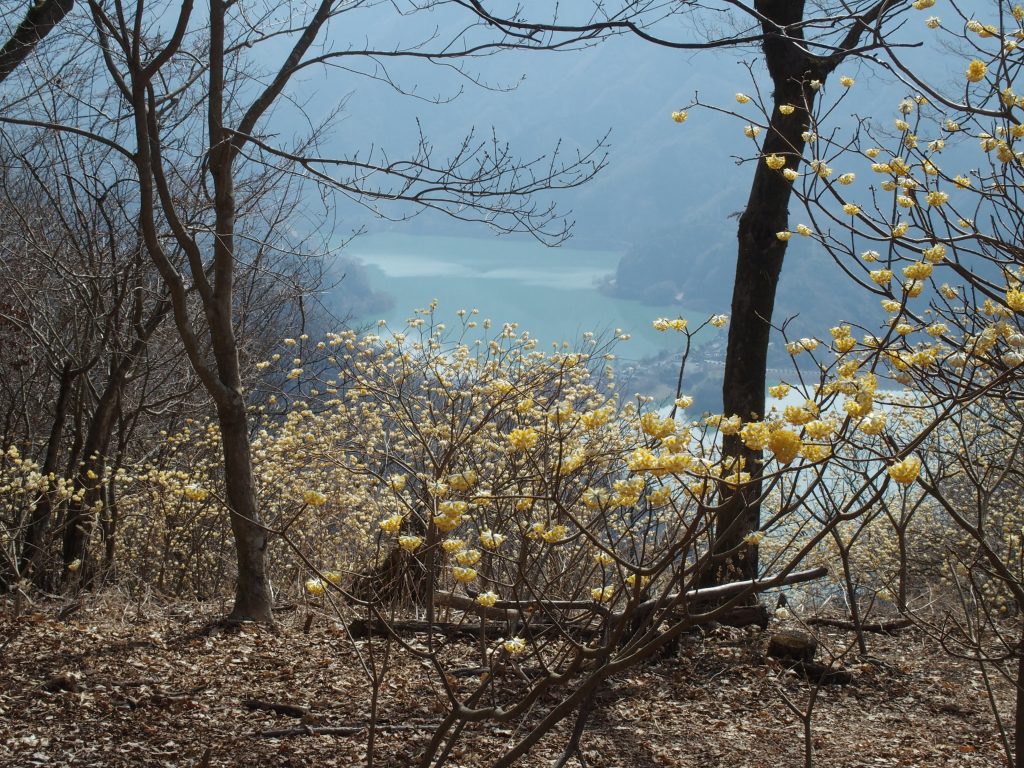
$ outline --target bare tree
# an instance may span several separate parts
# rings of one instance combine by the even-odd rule
[[[377,4],[326,0],[309,9],[294,9],[286,22],[272,14],[254,18],[234,4],[215,1],[202,15],[189,0],[171,10],[114,2],[90,2],[95,49],[102,58],[108,92],[96,85],[100,101],[78,110],[89,117],[52,113],[39,101],[3,118],[8,122],[73,132],[105,145],[129,160],[134,168],[138,222],[144,248],[160,274],[187,357],[216,407],[223,441],[226,497],[238,559],[238,581],[231,619],[270,620],[272,599],[264,563],[268,537],[260,513],[253,480],[246,395],[243,384],[236,311],[239,244],[252,235],[247,226],[253,199],[288,174],[309,177],[370,207],[383,200],[439,210],[456,218],[480,221],[505,232],[525,231],[556,242],[568,233],[551,206],[533,201],[538,192],[581,184],[603,165],[601,148],[562,161],[558,154],[520,162],[496,138],[481,140],[472,132],[443,160],[424,136],[409,160],[396,161],[383,154],[337,160],[317,155],[315,137],[292,146],[280,145],[267,128],[270,111],[286,105],[292,78],[308,69],[336,66],[350,71],[363,62],[370,77],[388,80],[377,63],[400,57],[458,67],[461,61],[510,47],[552,48],[561,42],[511,40],[492,31],[475,13],[449,38],[428,34],[421,44],[391,48],[359,48],[335,40],[341,20]],[[424,9],[412,4],[394,10],[408,14]],[[267,67],[284,44],[288,48],[275,66]]]

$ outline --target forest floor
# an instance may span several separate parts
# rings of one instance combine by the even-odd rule
[[[366,731],[354,727],[352,736],[312,733],[318,727],[359,726],[367,722],[370,687],[357,655],[367,653],[366,640],[352,641],[342,625],[316,613],[308,627],[305,606],[281,614],[276,630],[247,624],[234,631],[203,633],[222,607],[192,604],[130,604],[110,596],[92,596],[70,615],[64,603],[35,603],[14,619],[11,604],[0,605],[0,766],[358,766],[366,763]],[[722,628],[685,641],[677,654],[633,669],[611,681],[600,693],[581,743],[588,767],[781,768],[804,765],[803,726],[782,698],[804,707],[813,686],[764,655],[767,632]],[[811,721],[816,766],[830,768],[862,766],[1005,766],[1006,760],[978,667],[944,654],[930,637],[911,628],[894,636],[869,635],[869,657],[845,656],[853,683],[819,687]],[[377,734],[374,766],[412,766],[445,709],[444,694],[430,666],[396,652],[381,693],[379,720],[390,729]],[[514,725],[486,723],[470,727],[446,764],[451,768],[485,766],[524,733]],[[559,758],[571,724],[562,724],[517,765],[550,766]],[[850,634],[815,628],[822,646],[818,659],[851,647]],[[303,707],[303,719],[246,706],[247,699]],[[453,684],[468,687],[476,680],[451,678]],[[1000,698],[1009,699],[1009,686],[1000,682]]]

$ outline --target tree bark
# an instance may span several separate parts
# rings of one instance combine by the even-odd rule
[[[73,8],[74,0],[30,0],[29,8],[24,18],[0,51],[0,82],[6,79],[31,52]]]
[[[48,480],[48,492],[42,496],[33,508],[20,550],[19,572],[22,576],[31,578],[38,569],[44,549],[44,544],[52,516],[54,484]],[[69,360],[63,365],[60,376],[58,394],[54,410],[54,415],[47,444],[47,448],[41,471],[45,478],[56,473],[68,410],[68,405],[73,381],[80,372],[73,369]]]
[[[773,170],[760,160],[755,171],[748,202],[739,222],[737,262],[723,384],[723,411],[726,416],[739,415],[745,422],[764,418],[767,359],[776,295],[787,245],[775,233],[788,229],[788,208],[792,195],[792,183],[786,180],[781,170]],[[804,0],[756,0],[755,9],[762,15],[763,51],[773,86],[773,107],[762,151],[764,155],[778,154],[786,159],[785,169],[797,169],[802,159],[818,87],[859,42],[861,36],[886,8],[884,0],[853,21],[843,40],[828,57],[812,55],[803,42]],[[744,537],[759,527],[763,469],[763,451],[748,449],[737,434],[723,438],[724,459],[742,462],[752,481],[740,489],[722,485],[723,502],[715,527],[712,564],[705,582],[719,583],[735,578],[757,578],[758,548],[743,546]],[[778,109],[787,104],[795,109],[787,116]]]
[[[265,555],[269,536],[261,525],[255,491],[247,417],[244,399],[238,392],[224,404],[217,403],[225,466],[225,489],[230,512],[230,521],[237,558],[238,575],[236,584],[234,608],[228,618],[232,621],[259,621],[268,623],[272,621],[272,594],[265,566]]]
[[[109,444],[120,408],[122,394],[130,365],[126,360],[114,364],[114,369],[90,419],[83,448],[85,458],[75,477],[74,487],[76,491],[85,491],[80,500],[69,503],[64,528],[62,556],[65,567],[76,560],[80,561],[80,584],[88,581],[87,573],[88,545],[96,515],[93,511],[93,506],[102,499],[103,476]]]

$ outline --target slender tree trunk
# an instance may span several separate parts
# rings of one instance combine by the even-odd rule
[[[1014,768],[1024,768],[1024,630],[1021,636],[1018,646],[1018,670],[1016,682],[1014,744]]]
[[[53,494],[55,487],[53,481],[47,481],[48,492],[43,495],[33,508],[20,550],[19,570],[22,576],[32,578],[34,573],[39,567],[44,551],[46,534],[48,533],[53,507]],[[68,403],[73,382],[78,373],[72,369],[71,362],[66,362],[61,370],[58,393],[54,411],[54,417],[47,443],[47,448],[41,471],[44,477],[56,473],[68,410]]]
[[[90,420],[84,445],[85,458],[75,480],[75,491],[85,491],[80,500],[69,504],[67,518],[65,522],[63,546],[63,560],[66,566],[76,560],[81,561],[82,584],[88,581],[87,573],[88,545],[96,518],[95,505],[102,502],[103,475],[110,442],[121,404],[121,398],[129,365],[126,361],[117,364]]]
[[[739,220],[737,262],[723,382],[723,411],[726,416],[739,415],[745,422],[764,418],[767,359],[776,295],[787,244],[775,234],[788,228],[788,208],[792,195],[792,183],[786,180],[781,170],[772,170],[762,161],[757,163],[747,205]],[[834,65],[810,56],[795,41],[802,37],[798,28],[789,30],[789,38],[780,35],[777,28],[797,24],[803,19],[804,0],[759,0],[754,7],[767,18],[763,26],[765,59],[773,84],[773,108],[762,151],[764,155],[776,154],[785,158],[787,169],[798,169],[806,144],[805,135],[817,90],[810,86],[811,80],[822,80]],[[704,581],[710,583],[756,578],[758,571],[758,548],[743,546],[744,537],[759,527],[763,466],[763,451],[748,449],[737,434],[723,437],[723,453],[727,460],[742,462],[752,481],[740,490],[722,485],[723,503],[716,522],[713,551],[717,558]],[[789,116],[782,113],[779,107],[788,104],[795,108]]]
[[[748,202],[739,224],[737,262],[723,384],[723,411],[726,416],[739,415],[745,422],[764,418],[767,360],[776,293],[787,245],[775,235],[788,227],[788,206],[793,188],[779,170],[772,170],[763,162],[758,162]],[[718,516],[715,534],[715,550],[718,555],[740,548],[735,555],[718,562],[713,579],[714,583],[757,578],[757,548],[742,546],[743,538],[759,527],[762,486],[763,452],[746,447],[738,434],[723,437],[724,456],[742,462],[752,481],[738,491],[723,485],[725,502]],[[765,155],[775,153],[786,157],[786,168],[796,168],[804,148],[803,134],[807,125],[807,113],[801,106],[791,115],[783,115],[778,108],[786,104],[801,105],[805,98],[813,101],[813,91],[801,87],[801,83],[784,80],[776,89],[775,105],[764,148]]]
[[[268,536],[261,526],[252,470],[250,438],[244,399],[240,394],[218,408],[224,455],[226,492],[230,513],[231,527],[237,556],[238,576],[236,584],[235,603],[229,619],[235,621],[250,620],[272,622],[272,594],[266,573],[265,560]]]

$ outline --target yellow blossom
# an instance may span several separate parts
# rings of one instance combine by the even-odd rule
[[[456,566],[452,568],[452,575],[455,581],[461,584],[466,584],[474,581],[477,577],[477,571],[473,568],[467,568]]]
[[[482,607],[489,608],[494,606],[498,600],[498,595],[492,591],[488,591],[478,594],[475,600],[477,604],[481,605]]]
[[[502,534],[493,532],[489,529],[485,529],[479,533],[479,539],[481,544],[485,549],[493,551],[499,548],[507,537]]]
[[[327,500],[327,496],[321,492],[311,489],[307,489],[303,495],[303,501],[310,506],[321,506],[325,504]]]
[[[655,438],[664,438],[674,433],[676,429],[676,425],[674,419],[668,417],[661,419],[656,412],[647,412],[642,415],[640,421],[641,427],[644,433]]]
[[[765,162],[768,167],[773,170],[778,170],[784,167],[785,163],[785,158],[775,154],[772,154],[765,157]]]
[[[482,554],[478,549],[464,549],[455,553],[454,558],[461,566],[471,566],[476,564],[480,561]]]
[[[815,419],[805,424],[804,427],[805,433],[812,438],[818,440],[822,440],[831,436],[835,430],[835,425],[832,421],[819,419]]]
[[[858,429],[868,435],[878,435],[884,430],[886,423],[886,414],[881,411],[875,411],[862,418],[858,425]]]
[[[738,103],[742,104],[746,104],[750,102],[750,97],[743,93],[735,93],[735,99]]]
[[[784,104],[779,106],[779,112],[784,115],[791,115],[795,110],[795,106],[788,104]]]
[[[539,534],[546,543],[552,544],[559,543],[567,536],[567,529],[565,525],[557,524]]]
[[[815,403],[806,399],[803,405],[789,405],[785,407],[783,414],[783,418],[789,423],[793,425],[802,425],[807,423],[814,419],[818,413],[818,409]]]
[[[739,434],[746,447],[752,450],[761,450],[767,446],[770,433],[770,427],[763,421],[749,422],[743,426]]]
[[[677,123],[681,123],[685,122],[688,117],[687,111],[683,110],[672,111],[671,115],[672,119]]]
[[[892,271],[888,269],[881,269],[877,270],[873,270],[869,272],[869,276],[872,281],[881,286],[888,285],[892,278]]]
[[[188,485],[183,490],[183,494],[186,500],[199,502],[204,500],[209,496],[209,492],[203,488],[195,485]]]
[[[502,648],[510,655],[514,656],[521,655],[526,652],[527,648],[526,641],[520,637],[516,637],[502,642]]]
[[[599,565],[604,566],[608,566],[614,562],[614,557],[609,553],[599,550],[594,553],[593,556],[594,561]]]
[[[468,490],[478,482],[478,474],[472,470],[468,470],[464,472],[450,475],[447,480],[451,488],[457,491],[464,491]]]
[[[945,246],[941,244],[934,244],[934,245],[922,251],[923,258],[928,262],[932,264],[938,264],[944,259],[946,252]]]
[[[400,529],[404,520],[404,516],[400,514],[395,514],[380,522],[379,526],[382,531],[391,534],[397,533]]]
[[[969,82],[979,82],[984,78],[987,72],[987,65],[983,62],[977,59],[973,59],[970,63],[966,72],[966,77]]]
[[[844,75],[839,78],[840,84],[847,88],[853,86],[855,82],[854,78]]]
[[[410,535],[404,535],[399,537],[398,542],[400,547],[405,551],[412,552],[419,548],[422,544],[423,540],[422,536]]]
[[[681,318],[671,319],[662,317],[652,321],[652,326],[659,331],[675,330],[681,332],[685,330],[688,324],[688,320]]]
[[[637,578],[636,574],[631,574],[625,578],[625,583],[632,588],[636,586],[637,582]],[[639,581],[640,586],[643,587],[647,586],[650,582],[650,576],[642,576]]]
[[[789,230],[784,230],[776,233],[776,238],[779,240],[784,242],[789,240],[793,234]]]
[[[903,268],[902,272],[907,279],[917,280],[926,279],[931,275],[934,268],[932,264],[926,261],[913,263]]]
[[[915,481],[920,473],[921,465],[920,459],[912,455],[888,467],[888,475],[896,482],[903,485],[909,485]]]
[[[310,578],[304,584],[306,591],[313,596],[322,596],[326,591],[326,586],[324,581],[319,578]]]
[[[1008,307],[1016,312],[1024,312],[1024,291],[1012,288],[1006,291],[1006,303]]]
[[[514,450],[519,451],[525,451],[535,446],[539,439],[539,435],[535,429],[529,427],[513,429],[508,435],[507,439]]]
[[[831,445],[824,443],[802,443],[799,454],[810,462],[820,462],[825,460],[832,455],[832,449]]]
[[[780,464],[789,464],[797,455],[801,445],[800,437],[794,431],[786,429],[776,429],[771,434],[769,438],[768,446]]]
[[[591,598],[596,602],[606,602],[612,599],[615,590],[613,586],[607,586],[605,587],[596,587],[591,589]]]

